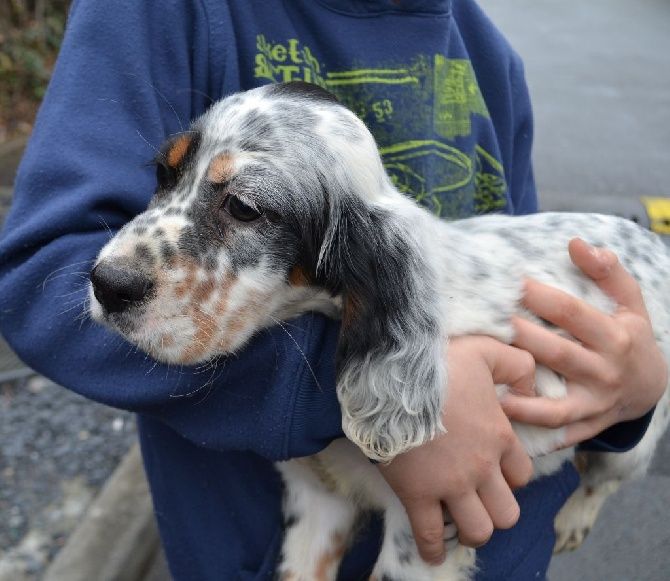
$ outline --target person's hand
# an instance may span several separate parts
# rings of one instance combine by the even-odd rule
[[[533,394],[535,364],[530,354],[487,337],[469,336],[452,339],[448,346],[448,386],[443,422],[448,432],[419,447],[396,457],[387,465],[379,465],[380,471],[404,505],[410,520],[420,556],[430,564],[439,564],[444,558],[444,505],[457,527],[461,543],[474,547],[485,544],[495,528],[511,528],[519,519],[519,507],[510,489],[525,485],[532,475],[532,464],[499,404],[494,384],[507,384],[518,393]]]
[[[619,262],[615,254],[608,250],[594,248],[579,239],[573,239],[568,247],[572,261],[619,305],[613,314],[609,315],[561,291],[532,280],[527,281],[524,305],[537,316],[554,324],[571,334],[578,342],[569,340],[522,318],[515,318],[516,337],[514,345],[531,353],[537,362],[543,364],[564,376],[567,384],[567,397],[558,401],[543,397],[529,398],[510,394],[503,398],[502,405],[509,418],[516,421],[553,428],[566,427],[565,447],[571,446],[595,436],[616,423],[641,417],[658,402],[667,383],[668,371],[664,358],[656,343],[646,308],[638,284]]]

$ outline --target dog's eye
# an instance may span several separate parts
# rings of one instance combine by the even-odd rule
[[[160,160],[157,160],[156,165],[156,176],[159,188],[166,189],[173,187],[177,181],[177,173],[176,169],[171,167]]]
[[[243,222],[249,222],[255,220],[260,217],[262,213],[241,201],[237,196],[229,196],[224,203],[224,209],[234,218]]]

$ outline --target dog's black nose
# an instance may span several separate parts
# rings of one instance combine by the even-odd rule
[[[136,269],[123,265],[116,265],[106,262],[101,262],[92,270],[90,277],[93,287],[94,295],[108,313],[117,313],[123,311],[145,299],[152,289],[154,285],[151,279],[144,273]]]

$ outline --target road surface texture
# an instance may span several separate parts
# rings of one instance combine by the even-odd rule
[[[666,0],[591,0],[587,2],[550,0],[481,0],[481,4],[524,59],[535,113],[535,170],[542,209],[598,211],[630,215],[641,211],[639,196],[670,196],[668,173],[670,166],[670,3]],[[629,484],[607,502],[596,527],[579,551],[555,558],[550,571],[550,581],[667,581],[670,577],[670,452],[670,440],[666,434],[649,477],[643,481]]]

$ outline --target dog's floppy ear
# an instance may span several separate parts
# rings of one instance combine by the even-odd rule
[[[343,296],[343,317],[337,357],[338,394],[342,408],[344,433],[371,458],[383,461],[429,440],[442,430],[441,413],[445,375],[443,371],[444,347],[433,273],[401,217],[379,207],[372,207],[353,196],[334,212],[321,258],[327,286]]]

